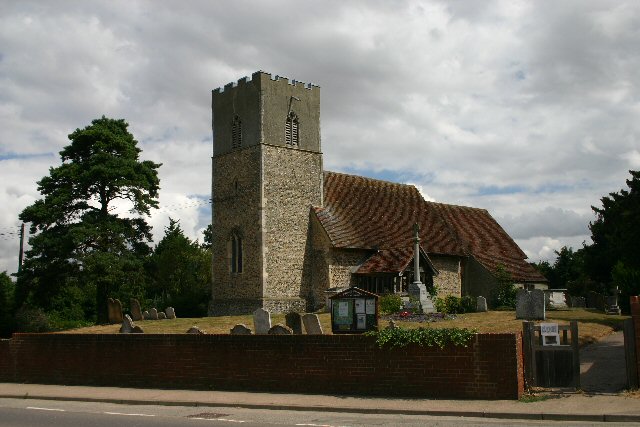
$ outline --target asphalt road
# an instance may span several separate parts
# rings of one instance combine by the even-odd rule
[[[240,425],[244,427],[265,426],[307,426],[314,427],[365,426],[437,426],[447,427],[460,426],[466,427],[479,426],[566,426],[628,426],[630,423],[598,423],[504,420],[472,418],[415,416],[298,411],[260,410],[238,408],[194,407],[149,405],[123,405],[99,403],[13,399],[0,399],[0,426],[22,427],[27,426],[82,426],[111,427],[122,425],[129,427],[188,426],[221,426]]]

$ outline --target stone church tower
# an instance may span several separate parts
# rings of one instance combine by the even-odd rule
[[[320,138],[320,88],[257,71],[251,79],[245,78],[212,91],[213,135],[212,181],[213,279],[211,314],[220,315],[251,312],[259,307],[273,311],[306,310],[310,292],[308,235],[311,206],[323,206],[323,174]]]

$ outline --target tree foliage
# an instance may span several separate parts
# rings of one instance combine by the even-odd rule
[[[162,307],[173,306],[179,315],[186,317],[197,317],[206,316],[211,293],[211,251],[186,237],[178,222],[170,218],[169,226],[165,228],[165,235],[156,247],[150,261],[151,282],[149,292],[152,299],[156,301],[156,305]]]
[[[118,296],[120,292],[132,294],[132,289],[142,289],[144,282],[143,260],[150,252],[151,230],[143,217],[156,207],[159,188],[157,172],[160,164],[139,160],[140,150],[125,121],[103,117],[83,129],[77,129],[69,135],[71,143],[60,152],[62,164],[49,170],[49,175],[38,181],[38,189],[43,197],[22,211],[20,220],[31,223],[30,245],[19,280],[18,301],[23,303],[27,302],[46,311],[62,313],[68,317],[97,315],[99,322],[106,321],[106,300],[109,295]],[[130,208],[128,217],[118,216],[112,212],[117,206]]]
[[[13,281],[6,271],[0,273],[0,337],[8,337],[14,329],[14,296],[15,286]]]
[[[495,276],[497,283],[492,292],[492,297],[491,301],[494,308],[504,307],[515,308],[516,304],[517,289],[510,274],[503,265],[498,265],[495,272]]]

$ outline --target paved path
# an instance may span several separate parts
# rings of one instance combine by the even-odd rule
[[[624,351],[624,336],[622,331],[618,331],[608,336],[595,343],[583,347],[580,351],[580,357],[581,387],[585,392],[594,393],[616,393],[627,388],[626,373],[626,365]]]

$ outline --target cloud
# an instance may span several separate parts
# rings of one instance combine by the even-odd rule
[[[170,205],[207,199],[210,189],[211,125],[210,90],[260,69],[322,86],[322,142],[325,169],[410,181],[436,201],[484,207],[524,244],[533,257],[548,253],[555,243],[573,242],[590,221],[590,205],[597,205],[600,197],[623,187],[629,168],[638,168],[640,61],[640,4],[632,0],[612,3],[597,0],[545,1],[447,1],[349,2],[235,1],[222,5],[202,0],[183,5],[175,2],[134,0],[126,2],[11,2],[3,6],[0,22],[0,173],[0,227],[16,227],[18,212],[38,197],[36,183],[57,161],[57,153],[68,143],[67,134],[102,115],[126,119],[143,150],[142,158],[161,162],[161,205]],[[209,215],[198,205],[170,213],[192,238],[198,237]],[[0,240],[0,270],[15,271],[14,247]],[[168,211],[158,211],[150,219],[157,238],[168,221]]]

